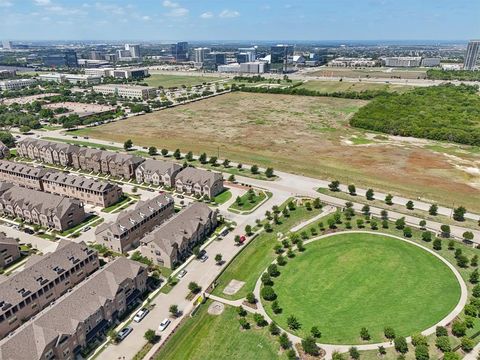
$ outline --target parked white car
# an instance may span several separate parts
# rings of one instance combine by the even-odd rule
[[[171,322],[168,318],[167,318],[163,320],[160,324],[158,328],[159,331],[162,332],[168,327]]]
[[[134,319],[133,320],[138,323],[143,320],[144,317],[148,314],[149,310],[145,308],[143,308],[139,310],[134,317]]]

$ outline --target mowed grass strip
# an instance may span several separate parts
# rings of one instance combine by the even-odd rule
[[[197,76],[179,75],[157,74],[154,73],[144,80],[149,86],[159,87],[160,85],[164,88],[181,87],[182,85],[189,86],[200,85],[204,83],[211,83],[222,79],[218,77],[206,76]]]
[[[387,341],[383,336],[383,329],[387,326],[394,328],[398,335],[408,336],[432,326],[453,310],[460,298],[460,286],[453,273],[441,260],[418,247],[388,236],[367,234],[350,234],[334,235],[306,245],[306,251],[293,259],[284,267],[280,267],[281,275],[274,280],[274,287],[282,313],[274,316],[269,303],[263,302],[269,315],[283,327],[287,328],[287,317],[294,314],[303,326],[297,333],[302,337],[309,332],[312,326],[318,326],[322,333],[321,342],[327,343],[358,344],[362,343],[359,334],[361,328],[366,326],[372,338],[371,342]]]
[[[209,300],[206,304],[202,305],[198,312],[193,318],[189,318],[163,347],[154,359],[161,360],[165,359],[172,360],[241,360],[248,359],[263,360],[286,359],[285,354],[279,355],[279,346],[277,340],[269,334],[267,328],[256,329],[251,314],[247,318],[253,328],[241,332],[235,307],[226,306],[222,315],[210,315],[207,311],[211,302]]]
[[[290,217],[280,217],[281,224],[277,225],[273,225],[273,232],[263,232],[243,249],[239,255],[233,260],[217,280],[217,285],[213,293],[228,299],[239,299],[245,297],[248,293],[253,291],[256,281],[261,274],[276,257],[273,247],[278,243],[277,237],[277,233],[286,233],[294,226],[318,214],[321,211],[317,209],[308,210],[303,206],[298,206],[295,210],[290,211]],[[242,288],[234,295],[227,295],[222,292],[232,279],[245,282]]]
[[[314,80],[303,83],[300,87],[303,88],[327,93],[340,92],[351,92],[349,91],[359,92],[367,90],[375,90],[377,91],[382,90],[392,92],[402,92],[410,90],[414,88],[413,86],[403,85],[390,84],[374,83],[360,82],[338,81],[312,81]]]

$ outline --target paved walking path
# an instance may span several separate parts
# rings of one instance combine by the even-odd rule
[[[323,208],[321,213],[312,218],[297,225],[290,229],[290,232],[296,232],[301,229],[313,223],[319,219],[332,213],[336,212],[337,209],[335,207],[328,205]]]
[[[434,251],[423,246],[413,241],[393,235],[369,231],[343,231],[341,232],[323,235],[313,238],[305,242],[305,245],[318,240],[329,237],[349,233],[365,233],[377,235],[382,235],[406,242],[421,248],[440,259],[443,263],[447,265],[454,274],[460,285],[461,291],[461,296],[459,302],[451,312],[435,325],[421,332],[425,336],[435,333],[437,326],[445,326],[456,318],[460,314],[467,302],[468,298],[468,294],[467,287],[461,275],[455,267],[448,261]],[[386,348],[393,346],[393,342],[384,342],[380,343],[360,345],[341,345],[317,343],[319,346],[326,351],[326,359],[331,359],[333,352],[347,352],[350,347],[354,346],[359,350],[377,350],[380,345]],[[260,293],[261,287],[261,280],[260,276],[256,283],[255,288],[253,293],[258,300],[257,305],[257,311],[265,317],[269,323],[273,321],[265,310],[261,301],[261,297]],[[290,340],[294,343],[301,342],[301,338],[283,329],[289,336]],[[411,342],[411,338],[407,337],[407,342]]]

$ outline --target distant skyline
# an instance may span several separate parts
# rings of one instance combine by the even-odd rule
[[[162,41],[171,40],[201,41],[216,40],[358,40],[464,40],[480,38],[480,0],[406,0],[402,1],[386,0],[239,0],[136,0],[0,0],[0,39],[23,40],[128,40]]]

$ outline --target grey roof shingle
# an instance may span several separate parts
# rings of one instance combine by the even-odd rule
[[[47,173],[52,171],[43,167],[35,167],[30,165],[2,160],[0,160],[0,172],[12,172],[37,178],[40,178]]]
[[[182,166],[176,163],[167,161],[159,160],[148,159],[137,168],[143,172],[148,174],[157,173],[161,175],[166,174],[170,176],[174,173],[182,169]]]
[[[18,245],[18,243],[14,238],[8,237],[7,237],[5,233],[1,232],[0,233],[0,246],[3,245]]]
[[[39,359],[45,350],[46,345],[59,340],[63,336],[68,336],[73,334],[77,331],[78,325],[90,317],[109,301],[113,301],[121,283],[127,279],[134,279],[145,266],[120,256],[102,269],[93,274],[90,278],[79,284],[74,290],[58,300],[54,306],[45,309],[33,319],[21,326],[14,335],[3,339],[0,343],[0,360],[30,360]]]
[[[24,144],[28,147],[30,145],[42,148],[46,147],[59,152],[60,151],[67,153],[77,152],[80,148],[79,146],[67,144],[68,143],[60,143],[49,141],[39,139],[29,138],[25,138],[17,143],[17,147]]]
[[[216,216],[216,212],[212,210],[205,204],[197,202],[193,202],[188,207],[157,227],[149,234],[143,238],[142,243],[146,244],[152,241],[164,251],[171,256],[175,244],[177,244],[179,248],[183,242],[190,240],[192,236],[198,229],[200,225],[204,225],[211,221],[214,216]]]
[[[215,182],[223,179],[222,173],[208,171],[191,167],[188,167],[178,173],[175,180],[180,180],[184,184],[189,184],[194,185],[192,184],[198,183],[203,186],[207,185],[207,186],[211,187]]]
[[[57,171],[47,173],[43,176],[42,180],[49,181],[54,183],[61,184],[92,191],[103,192],[108,190],[115,186],[114,184],[94,179],[88,178],[81,176],[69,174]]]

